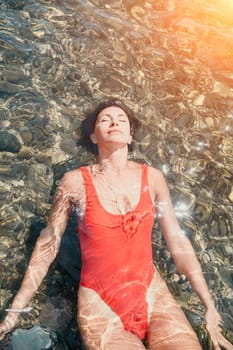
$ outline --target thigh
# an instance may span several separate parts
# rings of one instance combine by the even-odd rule
[[[78,323],[81,334],[87,350],[133,350],[145,350],[145,348],[138,337],[130,332],[125,330],[121,321],[118,315],[112,311],[110,307],[106,304],[96,292],[88,288],[80,286],[78,294]]]
[[[201,350],[201,347],[197,337],[180,306],[179,306],[170,292],[166,284],[157,271],[148,291],[147,297],[149,310],[148,315],[148,330],[147,337],[149,348],[151,350],[175,350],[179,349],[192,350]]]

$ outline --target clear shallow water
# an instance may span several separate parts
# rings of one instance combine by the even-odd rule
[[[1,265],[0,304],[2,311],[18,287],[36,237],[46,220],[55,185],[65,171],[93,160],[76,143],[78,136],[77,130],[85,110],[101,99],[111,95],[123,98],[137,113],[143,124],[142,130],[138,133],[132,157],[151,164],[162,169],[169,183],[175,208],[183,230],[191,239],[202,264],[209,285],[224,319],[228,333],[232,338],[232,238],[233,214],[232,210],[233,194],[232,180],[233,90],[233,8],[229,1],[157,1],[114,1],[109,4],[99,1],[12,1],[0,1],[0,160],[0,231],[0,249]],[[61,295],[75,304],[76,283],[68,276],[79,277],[80,262],[78,249],[70,257],[70,247],[76,239],[71,220],[59,258],[33,303],[34,310],[30,316],[25,316],[22,325],[29,325],[38,322],[41,308],[53,296]],[[177,297],[188,312],[195,325],[201,322],[201,307],[185,280],[178,276],[155,223],[153,250],[156,262]],[[67,316],[75,329],[74,311],[72,320]],[[73,340],[75,331],[66,337]]]

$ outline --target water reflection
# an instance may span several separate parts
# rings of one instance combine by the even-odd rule
[[[189,217],[190,215],[189,208],[190,208],[186,203],[177,201],[174,207],[175,213],[177,217],[177,218],[182,219],[186,218],[184,217]]]
[[[105,96],[113,95],[124,98],[138,114],[143,123],[142,133],[138,135],[132,156],[160,168],[166,176],[172,191],[176,214],[184,225],[184,231],[192,237],[213,293],[231,333],[232,307],[232,280],[230,271],[232,264],[232,214],[233,191],[232,187],[233,83],[233,65],[232,2],[225,0],[214,0],[116,1],[108,3],[96,0],[90,1],[42,1],[0,1],[0,65],[1,69],[0,90],[0,116],[1,122],[0,166],[1,184],[0,188],[1,222],[0,255],[4,260],[0,267],[1,279],[0,304],[3,309],[13,293],[17,290],[33,241],[46,218],[51,201],[51,189],[67,168],[67,162],[72,168],[92,161],[91,156],[83,152],[80,146],[76,146],[77,129],[83,116],[83,111]],[[67,261],[69,254],[62,252],[59,264],[69,273],[61,274],[57,264],[55,277],[50,277],[48,293],[63,293],[64,285],[68,285],[68,289],[75,291],[68,274],[79,275],[75,269],[70,272]],[[47,293],[46,284],[34,301],[34,313],[21,321],[24,326],[35,322],[44,302],[42,293]],[[190,293],[190,303],[184,306],[189,310],[196,306]],[[168,263],[161,252],[160,261],[161,269]],[[159,215],[163,214],[163,203],[158,203]],[[178,296],[182,297],[182,291],[173,284]],[[7,258],[6,247],[10,253],[10,259]],[[206,252],[202,256],[203,246]],[[74,210],[75,215],[81,215]]]

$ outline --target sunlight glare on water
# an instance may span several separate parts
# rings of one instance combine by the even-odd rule
[[[95,162],[94,157],[79,145],[79,126],[87,111],[102,100],[112,96],[121,99],[134,110],[143,126],[135,138],[134,151],[129,155],[131,161],[138,160],[162,170],[170,189],[176,214],[185,232],[192,240],[213,296],[228,328],[227,332],[232,339],[232,256],[233,150],[232,146],[233,124],[233,1],[229,0],[125,0],[105,2],[101,0],[47,0],[1,0],[0,6],[1,53],[0,58],[0,139],[0,204],[1,208],[0,233],[0,256],[5,260],[0,266],[1,285],[0,292],[1,312],[9,304],[19,285],[35,241],[46,222],[52,202],[52,195],[65,171]],[[33,311],[21,320],[21,325],[28,328],[33,323],[38,324],[40,312],[46,297],[51,304],[54,294],[76,302],[76,291],[80,274],[81,256],[77,240],[77,218],[83,218],[85,204],[76,202],[71,213],[74,224],[70,224],[62,241],[61,250],[51,272],[32,301]],[[197,326],[204,350],[209,349],[200,321],[200,315],[192,312],[201,305],[191,291],[186,292],[181,280],[173,284],[174,267],[155,221],[153,248],[156,261],[190,317]],[[136,208],[138,189],[129,184],[125,187],[135,196],[131,202],[117,190],[112,188],[112,176],[106,180],[101,169],[93,169],[92,178],[102,175],[98,189],[106,208],[119,215]],[[71,312],[72,322],[68,323],[58,311],[72,349],[82,348],[77,338],[76,315]],[[159,218],[163,216],[167,203],[159,202],[155,204]],[[110,254],[116,248],[112,245],[109,249]],[[133,221],[135,217],[128,214],[128,219]],[[66,204],[66,193],[61,193]]]

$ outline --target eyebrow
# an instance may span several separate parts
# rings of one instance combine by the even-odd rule
[[[111,114],[105,113],[101,114],[100,113],[98,117],[106,116],[111,117]],[[129,117],[125,114],[121,113],[122,114],[118,114],[117,117],[123,117],[121,116],[126,117],[128,118]]]

